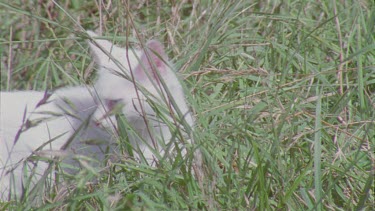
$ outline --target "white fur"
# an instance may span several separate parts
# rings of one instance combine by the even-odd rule
[[[105,131],[91,124],[86,128],[79,130],[85,121],[90,121],[90,117],[96,109],[97,104],[90,90],[85,87],[75,87],[57,90],[50,98],[45,97],[45,93],[35,91],[1,92],[0,95],[1,107],[0,116],[0,200],[5,200],[9,195],[11,189],[11,197],[21,195],[23,185],[33,189],[34,184],[39,180],[49,165],[46,161],[33,162],[29,158],[33,155],[49,160],[54,156],[66,157],[66,161],[70,164],[78,165],[73,159],[74,155],[85,155],[95,159],[102,160],[104,157],[104,148],[110,145],[111,136]],[[63,150],[63,147],[74,134],[74,138],[67,150]],[[88,144],[86,140],[96,140],[96,144]],[[31,186],[26,185],[27,181],[31,181]],[[26,165],[27,173],[25,174],[23,170]],[[51,142],[43,147],[41,146],[50,141]],[[26,125],[35,125],[28,128]],[[35,169],[35,174],[30,172]],[[47,101],[42,104],[41,100]],[[20,132],[21,127],[24,131]],[[19,132],[19,137],[16,137]]]
[[[144,156],[148,161],[152,161],[160,155],[165,155],[166,145],[174,146],[171,142],[176,141],[181,146],[185,146],[181,143],[186,140],[186,132],[184,138],[181,137],[179,131],[193,127],[193,119],[186,103],[183,89],[173,69],[170,64],[162,46],[158,41],[150,41],[144,47],[145,50],[130,49],[121,48],[108,41],[94,38],[94,43],[89,44],[99,67],[99,76],[97,81],[95,87],[106,111],[112,110],[107,102],[120,102],[122,105],[122,111],[130,125],[134,128],[136,134],[128,135],[135,150]],[[156,103],[158,110],[163,112],[157,114],[152,107],[150,102]],[[89,31],[88,34],[92,37],[96,37],[95,33]],[[115,122],[112,118],[109,122],[112,124]],[[101,114],[106,112],[100,110]],[[134,78],[136,83],[131,79]],[[155,73],[156,70],[159,74]]]
[[[122,105],[121,112],[135,133],[128,131],[128,136],[134,149],[138,154],[137,158],[144,158],[151,163],[167,153],[173,153],[171,149],[177,144],[186,154],[185,144],[190,144],[192,139],[188,136],[193,126],[193,119],[186,103],[183,89],[160,43],[156,41],[151,41],[147,43],[144,50],[126,49],[115,46],[110,42],[103,40],[95,39],[95,43],[90,43],[91,50],[99,67],[99,77],[93,89],[85,87],[75,87],[57,90],[44,104],[38,105],[39,101],[45,98],[43,92],[28,91],[18,92],[1,92],[0,151],[0,200],[8,198],[10,188],[13,196],[17,196],[21,193],[23,184],[26,180],[23,176],[30,177],[32,184],[36,183],[47,168],[49,163],[41,161],[37,162],[36,173],[32,176],[31,169],[35,164],[27,160],[32,154],[49,159],[57,155],[64,155],[70,164],[76,162],[71,158],[75,155],[84,155],[102,161],[105,155],[104,148],[109,148],[113,150],[112,134],[108,134],[102,127],[97,127],[91,123],[91,113],[97,119],[103,119],[110,122],[102,124],[107,128],[111,128],[112,132],[118,130],[113,115],[108,118],[104,115],[115,106]],[[14,139],[26,121],[34,122],[41,118],[45,120],[35,126],[23,131],[17,140]],[[75,137],[66,151],[61,149],[73,135]],[[77,131],[85,121],[90,121],[89,126],[76,134]],[[87,144],[86,140],[103,141],[93,145]],[[24,175],[23,164],[29,165],[26,175]],[[195,153],[197,161],[200,166],[200,154]],[[91,37],[95,37],[96,33],[88,32]],[[93,90],[98,93],[99,97],[95,97]],[[51,140],[45,147],[40,147]],[[184,143],[185,139],[189,143]]]

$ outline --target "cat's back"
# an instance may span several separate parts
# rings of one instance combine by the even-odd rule
[[[12,92],[0,92],[0,132],[7,128],[21,127],[24,117],[27,118],[29,112],[33,111],[36,107],[39,102],[44,98],[44,93],[36,91],[16,91]]]

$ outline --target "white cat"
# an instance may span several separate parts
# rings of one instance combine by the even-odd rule
[[[166,152],[171,153],[175,144],[182,148],[184,153],[186,144],[190,144],[192,139],[189,135],[194,124],[192,116],[185,101],[185,97],[182,86],[177,77],[172,65],[169,63],[168,58],[161,43],[154,40],[149,41],[141,50],[120,48],[108,41],[95,38],[98,35],[88,30],[88,34],[93,37],[95,42],[91,42],[90,46],[99,67],[99,76],[95,86],[97,92],[105,111],[100,111],[99,114],[110,112],[115,105],[121,104],[123,113],[127,121],[134,131],[128,131],[128,136],[134,148],[138,153],[139,157],[144,157],[150,165],[154,161],[159,160]],[[115,122],[112,117],[106,127]],[[100,115],[95,117],[100,119]]]
[[[62,158],[66,157],[65,161],[70,164],[78,165],[79,163],[73,159],[75,155],[85,155],[95,160],[103,161],[106,150],[112,148],[111,134],[98,127],[90,120],[97,107],[97,102],[95,96],[90,88],[84,87],[60,88],[50,97],[44,93],[35,91],[1,92],[0,97],[1,106],[0,109],[0,201],[20,196],[25,187],[33,188],[48,168],[48,161],[55,156]],[[45,160],[36,162],[39,158]]]
[[[48,99],[43,92],[26,91],[20,92],[1,92],[0,151],[0,200],[13,196],[18,196],[27,181],[31,181],[33,188],[33,183],[37,182],[48,166],[47,162],[32,162],[31,156],[37,155],[48,160],[57,155],[64,155],[69,158],[75,155],[85,155],[99,161],[103,160],[108,151],[113,151],[113,134],[104,129],[112,128],[112,132],[117,131],[118,127],[113,115],[109,115],[114,108],[121,107],[121,112],[128,124],[127,131],[122,135],[127,135],[138,159],[142,159],[153,165],[165,155],[173,154],[173,148],[177,146],[181,148],[181,152],[186,155],[185,145],[192,144],[191,132],[194,122],[185,100],[183,89],[168,59],[160,42],[152,40],[146,44],[144,50],[126,49],[120,48],[105,40],[95,39],[95,43],[90,43],[91,49],[100,68],[98,79],[93,89],[85,87],[72,87],[58,90]],[[200,153],[195,153],[195,163],[200,166]],[[92,123],[92,120],[98,120],[100,127]],[[26,175],[23,167],[24,163],[28,166]],[[96,33],[88,32],[91,37],[95,37]],[[68,163],[74,163],[73,159],[68,159]],[[90,144],[86,141],[95,142]]]

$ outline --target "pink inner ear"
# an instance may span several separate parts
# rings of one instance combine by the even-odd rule
[[[154,40],[152,40],[147,43],[147,48],[153,52],[156,52],[157,56],[153,53],[153,56],[160,57],[164,59],[166,59],[166,56],[163,45],[158,41]]]
[[[137,80],[140,81],[147,79],[146,71],[153,79],[158,80],[158,77],[156,72],[154,71],[158,71],[161,75],[165,74],[165,70],[167,65],[164,63],[167,61],[167,57],[165,53],[163,45],[158,41],[154,40],[152,40],[147,43],[146,48],[143,53],[140,59],[140,63],[137,66],[134,71],[134,74]],[[145,50],[149,53],[147,57]]]

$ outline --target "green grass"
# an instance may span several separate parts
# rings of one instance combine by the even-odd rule
[[[92,84],[95,80],[95,71],[85,39],[84,29],[99,30],[110,39],[121,45],[139,40],[158,39],[164,43],[175,65],[185,82],[189,103],[195,112],[196,124],[194,134],[198,147],[203,152],[205,177],[201,188],[191,173],[178,165],[166,165],[156,169],[127,162],[117,163],[105,173],[85,170],[71,178],[78,186],[58,199],[56,192],[49,195],[50,200],[40,207],[45,209],[98,210],[118,209],[149,210],[368,210],[374,210],[375,138],[375,5],[372,0],[326,1],[247,1],[220,1],[216,0],[194,1],[114,1],[102,1],[102,6],[94,1],[65,0],[56,4],[46,1],[13,1],[9,3],[0,2],[0,20],[1,90],[52,90],[58,87],[85,83]],[[30,205],[16,201],[0,204],[5,209],[22,209]],[[87,186],[85,182],[94,177],[104,178],[97,185]],[[112,204],[110,198],[118,198]]]

